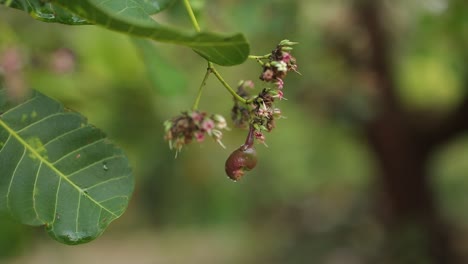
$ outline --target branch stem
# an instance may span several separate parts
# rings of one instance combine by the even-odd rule
[[[217,77],[220,82],[235,99],[236,100],[245,104],[249,103],[247,102],[249,101],[244,98],[243,98],[236,93],[231,86],[227,83],[216,69],[211,65],[211,70],[216,77]]]
[[[271,53],[268,54],[259,56],[255,55],[249,55],[248,58],[251,59],[259,60],[262,59],[269,59],[269,58],[271,54]]]
[[[198,91],[197,97],[192,108],[193,110],[197,110],[201,96],[203,88],[210,73],[213,73],[221,83],[228,91],[234,98],[236,100],[245,104],[250,103],[250,101],[243,98],[236,93],[232,88],[223,78],[220,74],[214,67],[213,63],[207,60],[208,64],[207,71]],[[184,4],[189,16],[193,26],[197,32],[200,32],[201,30],[189,1],[190,0],[183,0]],[[263,56],[258,56],[261,57]]]
[[[208,62],[208,67],[207,69],[204,77],[198,91],[197,96],[193,105],[192,110],[196,110],[198,109],[199,101],[200,101],[203,89],[205,87],[206,83],[207,80],[209,76],[212,71],[212,70],[210,67],[210,62]]]
[[[192,23],[192,24],[197,32],[200,32],[201,30],[194,13],[189,1],[190,0],[184,0],[184,4],[189,16]]]

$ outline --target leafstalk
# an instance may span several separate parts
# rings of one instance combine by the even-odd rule
[[[216,69],[211,61],[207,60],[208,64],[208,68],[204,78],[201,84],[198,92],[197,97],[192,108],[195,110],[198,108],[198,104],[202,93],[203,88],[210,73],[213,73],[221,83],[226,89],[236,100],[241,102],[245,104],[249,103],[249,100],[247,100],[238,95],[226,81],[222,77]],[[200,32],[201,30],[189,1],[190,0],[184,0],[184,4],[190,18],[192,24],[196,31],[196,32]]]
[[[196,99],[193,105],[192,110],[197,110],[204,86],[206,85],[206,80],[207,82],[208,77],[212,71],[210,67],[210,63],[208,61],[208,67],[206,71],[205,75],[201,84],[200,85]]]
[[[271,53],[268,54],[259,56],[253,55],[249,55],[248,58],[251,59],[259,60],[262,59],[269,59],[269,58],[271,54]]]
[[[184,4],[189,16],[191,20],[192,24],[197,32],[200,32],[201,30],[194,13],[189,1],[190,0],[184,0]]]
[[[241,102],[245,104],[247,103],[247,100],[238,95],[222,77],[218,71],[213,67],[212,66],[211,70],[221,83],[236,100]]]

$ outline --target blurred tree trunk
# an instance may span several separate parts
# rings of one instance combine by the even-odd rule
[[[380,167],[379,181],[384,198],[378,200],[378,205],[383,221],[387,228],[387,242],[385,250],[396,263],[436,263],[445,264],[456,263],[449,237],[449,231],[442,221],[432,193],[427,171],[428,159],[435,146],[445,139],[450,137],[461,128],[453,127],[458,118],[456,113],[446,119],[447,125],[441,127],[441,131],[427,133],[427,127],[415,127],[418,123],[414,122],[401,106],[397,96],[391,66],[391,50],[384,26],[381,0],[357,0],[355,4],[355,11],[361,27],[366,31],[369,43],[369,58],[365,67],[373,73],[377,95],[376,97],[378,109],[376,115],[364,125],[365,135]],[[464,108],[458,110],[468,115],[468,103]]]

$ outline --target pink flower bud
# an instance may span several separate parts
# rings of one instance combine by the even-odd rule
[[[197,111],[195,111],[191,113],[191,115],[192,119],[196,122],[201,122],[204,118],[204,114]]]
[[[283,89],[284,85],[284,81],[280,78],[275,79],[278,81],[275,83],[277,85],[278,89]]]
[[[214,121],[210,119],[207,119],[203,121],[201,125],[202,130],[207,131],[205,132],[210,132],[215,126]]]
[[[196,137],[197,142],[203,142],[205,138],[205,134],[199,131],[198,131],[194,133],[195,139]]]
[[[284,52],[283,51],[282,57],[282,61],[286,63],[287,64],[290,62],[291,58],[291,57],[290,53]]]
[[[253,81],[249,80],[246,80],[244,83],[244,87],[250,88],[252,89],[254,88],[254,84]]]
[[[261,143],[264,143],[265,139],[265,137],[263,133],[259,131],[255,131],[254,134],[255,138]]]

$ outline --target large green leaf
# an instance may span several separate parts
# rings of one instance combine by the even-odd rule
[[[227,66],[239,64],[243,62],[247,59],[249,52],[249,46],[243,34],[236,34],[228,36],[207,32],[196,33],[190,32],[185,32],[175,28],[162,25],[155,21],[152,16],[165,8],[172,1],[150,0],[115,0],[111,1],[103,0],[52,0],[50,5],[62,7],[90,23],[100,25],[109,29],[137,36],[149,38],[162,42],[170,43],[187,46],[191,48],[201,56],[217,64]],[[33,7],[44,5],[43,1],[39,0],[12,0],[15,8],[21,8],[26,11],[34,14],[38,13],[27,6],[30,2],[35,4],[29,5]],[[0,3],[4,3],[9,0],[0,0]]]
[[[44,225],[51,236],[61,242],[68,244],[85,243],[99,236],[111,222],[120,216],[126,209],[133,187],[133,177],[127,158],[123,152],[108,140],[102,132],[87,123],[84,117],[76,113],[64,110],[61,104],[36,91],[32,96],[21,103],[9,104],[4,90],[0,90],[0,209],[6,209],[24,224],[33,225]]]

